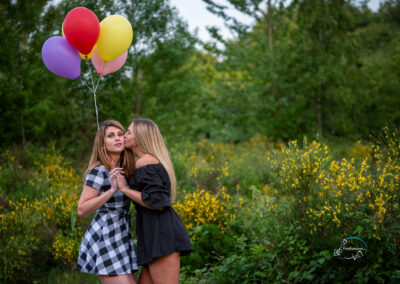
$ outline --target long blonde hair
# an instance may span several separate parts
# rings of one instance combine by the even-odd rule
[[[133,127],[133,133],[135,138],[136,144],[140,149],[143,153],[152,155],[157,158],[167,171],[170,181],[171,187],[171,191],[170,200],[172,203],[175,199],[176,193],[176,179],[174,170],[173,165],[171,161],[170,156],[166,147],[160,131],[158,127],[152,120],[148,119],[141,118],[137,118],[132,121]]]
[[[87,169],[85,171],[83,178],[85,178],[92,168],[102,165],[109,171],[111,170],[111,165],[109,157],[105,147],[104,139],[106,132],[107,128],[112,126],[119,129],[125,133],[125,129],[118,121],[112,120],[107,120],[102,122],[97,132],[95,137],[94,142],[92,153]],[[120,165],[123,169],[125,173],[125,177],[128,181],[133,173],[135,166],[135,162],[132,150],[126,149],[121,152],[120,161]]]

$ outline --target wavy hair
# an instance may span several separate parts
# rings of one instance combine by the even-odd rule
[[[102,165],[109,171],[111,170],[111,163],[106,149],[104,140],[107,128],[112,126],[119,129],[125,133],[125,129],[118,121],[112,120],[107,120],[102,122],[96,134],[94,141],[92,153],[87,169],[85,170],[83,178],[85,178],[92,168]],[[128,181],[133,173],[135,166],[135,162],[133,154],[131,150],[125,148],[121,153],[120,160],[120,167],[122,167],[125,173],[125,177]]]
[[[140,149],[143,153],[152,155],[157,158],[167,171],[170,181],[171,187],[171,191],[170,200],[172,203],[175,199],[176,193],[176,179],[174,170],[173,165],[171,161],[169,153],[166,147],[160,131],[158,127],[152,120],[148,119],[141,118],[137,118],[132,121],[133,127],[133,133],[135,137],[136,144]]]

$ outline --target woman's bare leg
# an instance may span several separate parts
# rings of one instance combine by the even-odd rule
[[[151,278],[153,284],[179,284],[180,268],[180,252],[174,252],[174,253],[156,259],[148,265],[149,270]]]
[[[132,275],[133,274],[122,274],[124,275],[112,276],[108,276],[100,275],[99,278],[102,284],[130,284],[134,283],[135,284],[137,283],[135,279]],[[132,282],[133,281],[135,282]]]
[[[139,277],[139,284],[153,284],[150,274],[148,266],[143,266]]]
[[[134,272],[130,273],[132,274],[127,274],[129,275],[131,280],[131,284],[137,284],[137,282],[136,277]]]

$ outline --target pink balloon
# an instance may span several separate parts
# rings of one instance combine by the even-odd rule
[[[125,52],[125,53],[118,57],[110,61],[103,61],[100,56],[98,51],[97,48],[93,51],[92,58],[91,56],[92,63],[96,69],[98,75],[103,76],[118,71],[125,63],[128,55],[128,51]]]

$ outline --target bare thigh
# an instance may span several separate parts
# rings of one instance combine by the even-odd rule
[[[180,265],[180,254],[181,253],[177,252],[172,253],[172,254],[158,258],[148,265],[149,270],[150,274],[153,284],[175,284],[179,283]]]
[[[116,276],[99,276],[99,278],[102,284],[137,284],[135,277],[133,273],[129,274],[125,274]]]
[[[139,277],[139,284],[153,284],[148,267],[147,266],[143,266]]]

